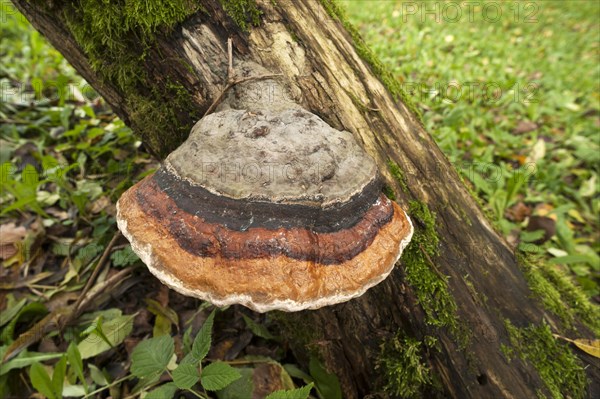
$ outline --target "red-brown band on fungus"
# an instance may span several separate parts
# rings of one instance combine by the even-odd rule
[[[387,276],[412,236],[412,224],[400,207],[381,194],[381,185],[374,161],[358,146],[351,134],[333,129],[315,115],[298,109],[274,113],[227,110],[204,117],[193,129],[189,139],[168,157],[157,172],[138,183],[124,194],[117,205],[119,228],[131,242],[133,249],[160,280],[181,293],[207,300],[217,305],[240,304],[261,312],[277,309],[291,311],[316,308],[349,300],[362,294]],[[255,172],[251,177],[242,173],[249,164]]]

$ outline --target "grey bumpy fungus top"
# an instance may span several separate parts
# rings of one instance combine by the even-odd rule
[[[317,116],[302,109],[292,109],[274,112],[268,110],[251,112],[243,110],[227,109],[207,116],[195,125],[187,141],[166,158],[164,168],[192,185],[201,187],[214,194],[235,199],[310,206],[325,208],[350,201],[378,178],[378,171],[374,162],[357,143],[351,133],[334,129]]]

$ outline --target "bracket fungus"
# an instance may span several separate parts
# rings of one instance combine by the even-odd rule
[[[188,140],[168,156],[157,172],[140,181],[123,195],[117,205],[118,226],[131,243],[133,249],[156,277],[179,293],[210,301],[216,305],[241,304],[259,312],[274,310],[295,311],[317,308],[346,301],[361,295],[388,275],[412,236],[413,228],[409,218],[399,206],[381,193],[382,183],[375,163],[358,144],[351,133],[334,129],[313,113],[297,108],[288,110],[254,111],[227,109],[205,116],[193,128]]]

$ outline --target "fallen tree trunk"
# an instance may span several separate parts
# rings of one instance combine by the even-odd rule
[[[397,82],[385,71],[331,1],[204,0],[199,4],[182,1],[148,2],[148,13],[127,9],[118,2],[111,8],[100,1],[38,3],[26,0],[13,0],[18,9],[41,31],[142,139],[149,150],[161,159],[184,140],[192,124],[204,114],[228,82],[227,38],[233,38],[234,67],[248,61],[260,65],[288,88],[284,94],[247,83],[234,90],[249,90],[264,107],[275,101],[292,101],[319,115],[332,126],[352,132],[378,164],[388,186],[388,192],[409,212],[416,226],[416,235],[391,277],[356,300],[319,310],[274,315],[288,336],[298,358],[307,362],[309,353],[320,358],[330,372],[337,374],[346,398],[360,398],[370,394],[465,398],[532,398],[539,394],[581,397],[598,395],[600,369],[591,357],[575,360],[569,348],[555,342],[550,332],[589,338],[600,329],[589,306],[566,281],[549,269],[518,261],[512,250],[489,223],[457,173],[422,126]],[[581,366],[587,366],[588,384]]]

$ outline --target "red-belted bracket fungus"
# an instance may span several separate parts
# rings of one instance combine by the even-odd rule
[[[403,210],[381,193],[382,183],[375,163],[358,144],[351,133],[334,129],[317,116],[296,106],[292,109],[254,111],[227,109],[205,116],[193,128],[187,141],[167,157],[158,171],[138,183],[125,193],[118,202],[118,226],[131,243],[133,249],[156,277],[173,289],[185,295],[201,298],[219,306],[241,304],[259,312],[274,310],[295,311],[317,308],[346,301],[361,295],[388,275],[412,236],[412,224]]]

